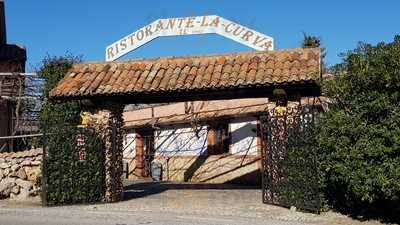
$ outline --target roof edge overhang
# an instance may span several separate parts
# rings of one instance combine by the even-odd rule
[[[198,124],[202,125],[206,125],[207,123],[208,122],[218,120],[240,119],[243,118],[251,117],[255,118],[261,115],[264,111],[259,111],[257,112],[249,112],[243,113],[236,115],[228,115],[218,116],[214,117],[202,118],[197,121]],[[159,127],[165,127],[179,125],[190,125],[191,121],[192,120],[175,120],[177,121],[163,122],[158,122],[154,124],[154,126]],[[143,128],[152,127],[152,124],[146,124],[148,123],[141,125],[133,125],[125,124],[122,129],[138,129]]]
[[[108,104],[109,102],[113,102],[123,104],[137,104],[160,103],[179,102],[203,100],[219,100],[241,98],[272,97],[274,89],[284,89],[289,98],[297,98],[298,96],[309,97],[316,97],[321,96],[321,89],[317,81],[303,81],[303,82],[293,83],[288,83],[266,86],[236,87],[221,89],[222,88],[214,89],[206,89],[186,91],[146,92],[148,93],[118,93],[105,95],[85,96],[61,96],[51,97],[50,100],[58,101],[83,100],[89,100],[96,104]]]

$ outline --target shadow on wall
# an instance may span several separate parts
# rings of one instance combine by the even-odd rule
[[[190,181],[193,177],[196,171],[203,165],[204,165],[207,160],[209,156],[205,156],[201,157],[197,157],[191,165],[185,170],[184,175],[184,181],[186,182]]]
[[[261,187],[261,172],[260,170],[256,170],[251,172],[250,172],[234,178],[233,179],[226,182],[228,184],[232,184],[250,186]]]
[[[227,155],[220,155],[204,156],[198,157],[194,160],[195,162],[191,164],[189,168],[183,169],[185,177],[185,181],[201,182],[212,183],[228,183],[232,181],[235,183],[244,185],[250,182],[252,184],[257,184],[257,181],[261,179],[261,176],[255,176],[260,173],[260,169],[257,164],[259,163],[259,158],[255,157],[249,157],[245,155],[241,156]],[[252,179],[255,180],[250,180],[248,174],[253,174]]]
[[[214,155],[208,155],[206,150],[210,147],[207,142],[208,130],[204,129],[201,136],[205,138],[199,138],[192,134],[187,136],[185,134],[191,134],[191,132],[185,131],[178,134],[173,131],[165,135],[161,142],[157,150],[158,154],[155,158],[162,164],[164,174],[163,179],[171,181],[186,182],[226,183],[231,180],[235,180],[235,182],[240,183],[240,179],[243,175],[252,173],[256,174],[259,170],[259,157],[257,153],[258,146],[256,140],[257,136],[256,131],[252,132],[247,132],[256,125],[247,124],[236,129],[232,133],[236,140],[230,143],[232,153],[226,153]],[[249,182],[253,184],[260,183],[257,178],[253,178],[256,180],[244,179],[243,183]],[[240,144],[239,140],[247,140]],[[184,137],[177,138],[183,134]]]

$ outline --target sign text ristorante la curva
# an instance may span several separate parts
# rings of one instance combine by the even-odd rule
[[[183,35],[206,34],[215,33],[231,39],[254,49],[264,51],[269,50],[273,50],[273,40],[272,38],[244,26],[215,15],[210,16],[188,17],[159,19],[135,32],[128,35],[108,46],[105,55],[106,61],[112,61],[143,45],[148,42],[160,36],[176,36]]]

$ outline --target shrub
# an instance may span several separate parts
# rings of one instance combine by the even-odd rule
[[[356,49],[345,54],[343,62],[333,68],[334,72],[334,79],[323,83],[323,91],[332,103],[329,111],[322,116],[318,123],[317,139],[319,146],[319,154],[321,162],[321,169],[324,174],[327,198],[336,207],[354,212],[360,209],[364,211],[381,209],[388,211],[399,210],[400,196],[400,36],[396,36],[392,43],[380,43],[375,46],[361,43]]]

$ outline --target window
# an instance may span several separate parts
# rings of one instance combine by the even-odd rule
[[[229,145],[230,141],[229,130],[229,123],[226,121],[218,121],[220,122],[213,123],[208,125],[207,144],[208,142],[207,151],[209,155],[216,155],[220,154],[229,153]]]

